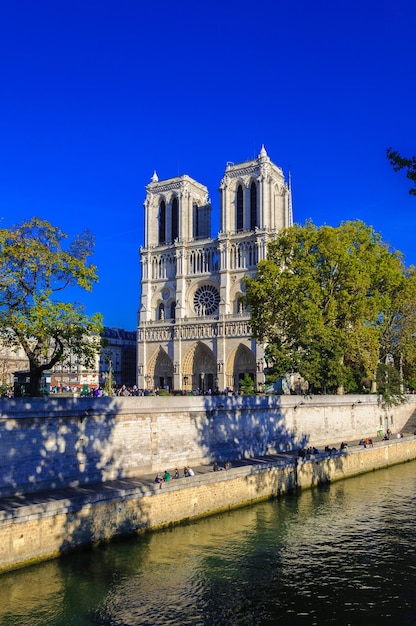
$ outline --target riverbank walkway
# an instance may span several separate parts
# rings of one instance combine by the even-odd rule
[[[245,472],[248,467],[252,467],[254,471],[294,465],[298,462],[298,450],[290,451],[244,459],[232,460],[230,469],[213,473],[213,464],[193,467],[194,477],[183,477],[183,467],[179,465],[180,478],[161,484],[154,483],[156,474],[145,474],[132,478],[122,478],[105,482],[53,489],[31,493],[4,497],[0,497],[0,523],[9,523],[13,519],[18,519],[33,514],[53,512],[62,507],[68,509],[79,509],[88,504],[97,504],[104,501],[127,498],[132,496],[139,497],[149,496],[162,490],[185,489],[189,486],[215,479],[224,479],[228,473],[230,476],[239,474],[238,468],[244,468]],[[363,450],[363,446],[359,444],[359,440],[347,441],[348,445],[347,450],[340,450],[340,443],[327,445],[337,448],[336,452],[329,453],[321,449],[318,454],[308,456],[300,462],[306,462],[358,452]],[[413,433],[405,432],[403,439],[398,439],[394,436],[389,440],[383,440],[379,437],[373,439],[373,446],[398,445],[416,437]],[[167,469],[173,477],[176,465],[158,468],[161,474]]]

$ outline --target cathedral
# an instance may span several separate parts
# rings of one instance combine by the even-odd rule
[[[140,248],[141,270],[141,297],[138,325],[138,387],[144,390],[166,389],[181,392],[214,393],[218,391],[238,391],[242,379],[248,373],[259,390],[264,382],[264,347],[251,337],[249,312],[243,307],[242,298],[244,292],[243,277],[255,275],[257,263],[266,257],[267,245],[280,230],[293,224],[290,184],[285,181],[283,171],[271,161],[263,146],[257,158],[237,164],[228,162],[220,186],[220,231],[215,239],[211,237],[211,206],[206,186],[185,175],[159,181],[156,171],[146,189],[144,247]]]

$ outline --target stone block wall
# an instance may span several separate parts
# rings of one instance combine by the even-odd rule
[[[192,397],[148,397],[100,398],[0,399],[0,496],[31,492],[68,486],[103,482],[125,477],[133,477],[187,464],[195,465],[249,457],[298,448],[305,445],[323,446],[368,436],[375,437],[378,429],[389,426],[393,432],[399,431],[415,412],[416,398],[410,395],[406,404],[387,411],[380,406],[377,396],[314,396],[240,397],[218,396]]]
[[[357,447],[345,454],[298,461],[295,455],[284,467],[265,463],[257,466],[249,465],[233,468],[226,472],[212,472],[168,483],[160,490],[156,485],[128,490],[116,494],[103,490],[94,497],[86,495],[77,499],[52,499],[20,507],[9,513],[0,510],[0,572],[41,560],[58,556],[63,552],[110,539],[118,535],[156,528],[239,506],[258,500],[277,496],[295,488],[307,489],[315,485],[345,478],[416,458],[416,438],[407,436],[403,439],[379,443],[373,448],[364,449]]]

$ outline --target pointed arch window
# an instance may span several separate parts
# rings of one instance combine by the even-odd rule
[[[173,241],[178,238],[179,233],[178,224],[179,226],[178,219],[178,200],[176,196],[173,198],[172,205],[172,241]]]
[[[252,182],[250,189],[250,230],[254,230],[258,226],[257,221],[257,186],[255,182]]]
[[[195,202],[193,205],[193,234],[194,238],[198,238],[200,234],[200,229],[199,216],[200,218],[199,212],[199,208]]]
[[[165,201],[161,200],[159,207],[159,231],[158,238],[159,244],[167,243],[166,242],[166,206]]]
[[[170,317],[173,319],[175,319],[176,315],[176,303],[175,301],[171,303],[170,308]]]
[[[244,212],[243,199],[243,189],[240,184],[237,189],[237,193],[236,202],[237,206],[236,217],[236,230],[239,231],[243,230],[244,226],[244,215],[243,210]]]

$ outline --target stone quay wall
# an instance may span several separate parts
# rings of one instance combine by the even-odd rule
[[[306,488],[411,460],[416,458],[416,437],[412,435],[402,439],[376,443],[374,447],[363,449],[359,445],[345,453],[338,452],[334,455],[319,455],[304,461],[297,458],[296,454],[286,455],[285,460],[260,464],[248,464],[225,471],[204,473],[164,484],[163,489],[151,483],[141,487],[121,489],[116,493],[110,493],[104,489],[75,498],[40,499],[29,505],[0,510],[0,571],[6,571],[39,561],[56,557],[65,552],[96,543],[109,540],[118,535],[158,528],[190,519],[280,495],[290,490]]]
[[[237,397],[221,396],[187,397],[69,398],[30,399],[22,398],[0,400],[0,497],[51,490],[68,486],[79,486],[138,476],[184,465],[201,465],[219,461],[241,459],[293,450],[303,446],[314,445],[318,447],[369,436],[374,438],[381,427],[397,433],[415,415],[416,396],[408,395],[408,403],[386,410],[375,395],[318,396],[247,396]]]

